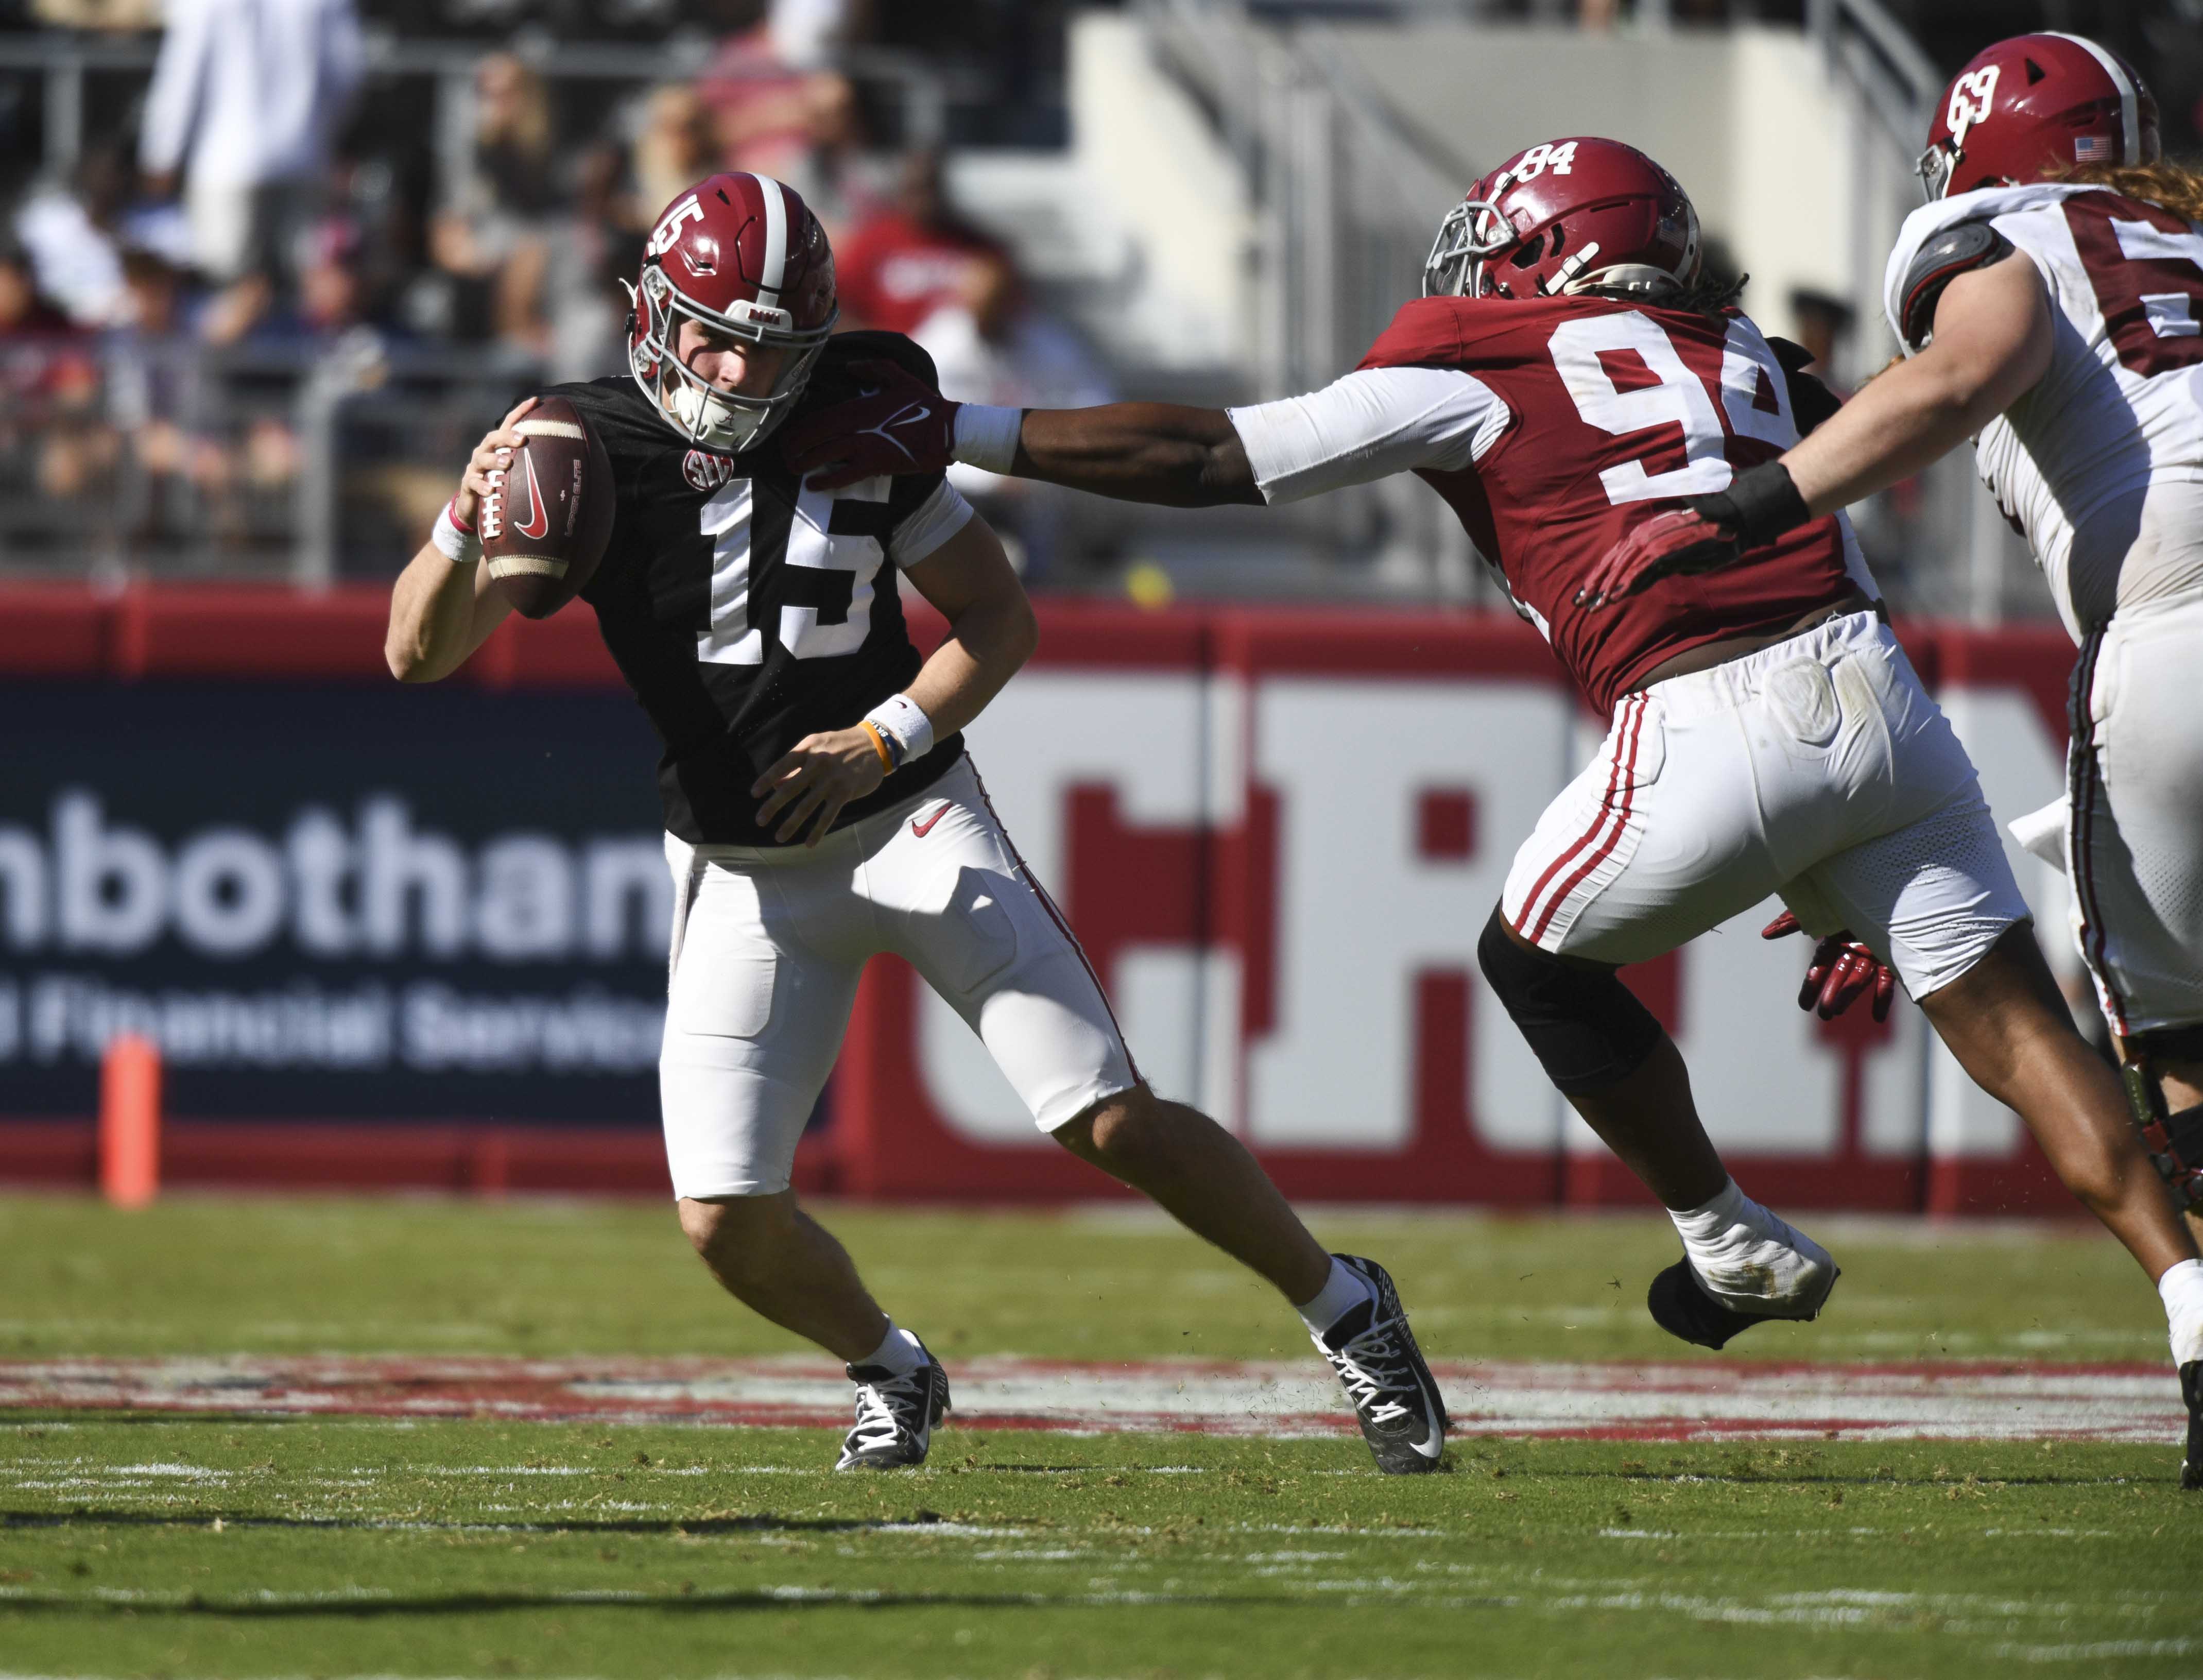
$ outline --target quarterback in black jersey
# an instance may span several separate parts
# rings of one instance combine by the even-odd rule
[[[838,1243],[798,1208],[788,1183],[797,1142],[833,1064],[865,962],[883,950],[901,955],[976,1031],[1038,1124],[1067,1149],[1138,1188],[1281,1290],[1339,1375],[1380,1468],[1398,1474],[1435,1469],[1444,1446],[1445,1412],[1388,1275],[1372,1261],[1325,1253],[1241,1145],[1202,1114],[1156,1097],[1140,1079],[1084,953],[1000,826],[959,734],[1031,654],[1037,636],[1033,612],[995,537],[936,468],[819,490],[783,464],[776,432],[795,412],[877,389],[891,368],[931,382],[930,360],[905,338],[874,333],[835,337],[833,263],[824,234],[796,193],[766,176],[719,174],[669,204],[647,246],[629,332],[631,377],[557,387],[607,449],[617,490],[609,546],[582,595],[663,742],[660,777],[676,901],[660,1091],[669,1162],[684,1229],[721,1284],[753,1309],[847,1360],[857,1409],[837,1469],[918,1464],[950,1399],[946,1373],[918,1340],[882,1312]],[[480,442],[434,533],[394,586],[387,658],[400,681],[434,681],[458,668],[510,610],[478,561],[474,515],[529,434],[531,398]],[[910,642],[898,592],[903,578],[948,619],[948,637],[926,658]]]

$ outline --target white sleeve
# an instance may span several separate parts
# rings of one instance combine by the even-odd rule
[[[907,568],[928,558],[974,517],[974,510],[954,485],[944,480],[936,489],[891,532],[887,546],[889,556],[896,566]]]
[[[1273,505],[1419,468],[1457,470],[1480,460],[1513,418],[1507,404],[1485,383],[1456,369],[1396,367],[1355,370],[1317,392],[1227,411],[1249,458],[1265,501]]]
[[[166,27],[141,121],[139,157],[141,168],[150,174],[163,174],[180,169],[199,113],[212,38],[205,7],[170,3],[165,9]]]

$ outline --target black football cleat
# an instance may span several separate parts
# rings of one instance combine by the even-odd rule
[[[942,1366],[929,1354],[924,1366],[900,1376],[880,1366],[848,1366],[844,1369],[856,1387],[856,1423],[846,1437],[836,1470],[907,1468],[922,1464],[928,1455],[931,1432],[950,1408],[950,1388]]]
[[[2180,1487],[2186,1490],[2203,1490],[2203,1358],[2185,1364],[2179,1369],[2182,1390],[2188,1417],[2184,1457],[2181,1472]]]
[[[1390,1275],[1373,1260],[1340,1254],[1335,1257],[1368,1283],[1373,1298],[1350,1310],[1325,1334],[1312,1338],[1339,1377],[1379,1470],[1391,1476],[1427,1473],[1438,1468],[1449,1422],[1439,1391],[1415,1340]]]
[[[1828,1287],[1808,1313],[1751,1313],[1735,1309],[1712,1298],[1699,1283],[1686,1258],[1677,1261],[1657,1276],[1648,1290],[1647,1304],[1651,1316],[1661,1328],[1684,1341],[1716,1351],[1741,1332],[1760,1323],[1773,1321],[1806,1322],[1816,1317],[1841,1273],[1833,1268]]]

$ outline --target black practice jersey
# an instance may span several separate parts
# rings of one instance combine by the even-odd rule
[[[777,429],[752,451],[732,456],[691,444],[666,421],[631,378],[622,376],[552,387],[581,411],[609,453],[617,489],[613,528],[600,566],[582,595],[595,608],[606,645],[664,741],[659,777],[667,829],[688,842],[773,846],[772,833],[758,826],[753,781],[806,734],[848,728],[913,679],[923,662],[907,630],[894,561],[922,559],[968,513],[941,473],[870,480],[830,493],[806,488],[780,459]],[[890,358],[933,383],[931,358],[902,335],[864,331],[830,339],[797,412],[857,394],[847,370],[858,359]],[[951,735],[839,813],[837,827],[915,796],[946,771],[961,753],[961,735]]]

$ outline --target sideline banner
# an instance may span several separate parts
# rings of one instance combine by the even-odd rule
[[[0,595],[0,1174],[11,1121],[89,1115],[103,1044],[127,1027],[162,1044],[171,1113],[186,1121],[266,1123],[221,1155],[223,1176],[250,1175],[262,1145],[322,1121],[314,1177],[392,1182],[392,1152],[424,1126],[498,1122],[506,1140],[590,1131],[617,1148],[513,1177],[540,1185],[656,1182],[656,1055],[670,896],[658,833],[654,741],[578,607],[540,625],[511,622],[457,678],[402,688],[381,670],[381,594],[168,589],[102,598],[57,589]],[[1553,1093],[1477,972],[1473,950],[1515,847],[1602,736],[1527,627],[1485,615],[1356,609],[1131,608],[1045,601],[1042,654],[969,733],[974,759],[1020,852],[1080,932],[1146,1075],[1234,1128],[1296,1197],[1597,1205],[1643,1196]],[[1751,1189],[1784,1204],[1982,1210],[2066,1206],[2010,1113],[1975,1093],[1901,1001],[1890,1022],[1817,1023],[1793,1006],[1806,944],[1759,940],[1771,903],[1625,977],[1678,1038],[1713,1136]],[[836,1076],[831,1126],[806,1141],[803,1183],[860,1195],[969,1199],[1090,1197],[1107,1184],[1037,1134],[960,1018],[887,959],[867,974]],[[2062,786],[2064,636],[1912,627],[1905,638],[1967,742],[2000,821],[2045,803]],[[2054,963],[2073,969],[2062,877],[2011,849]]]
[[[142,1032],[162,1050],[168,1110],[179,1116],[464,1117],[653,1123],[670,897],[651,777],[656,748],[641,713],[610,694],[268,683],[13,682],[0,686],[0,1112],[52,1116],[91,1111],[99,1057],[115,1032]]]

